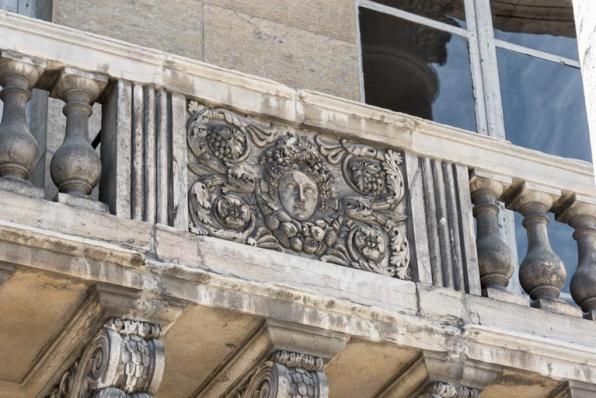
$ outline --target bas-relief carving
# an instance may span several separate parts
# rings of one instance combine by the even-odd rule
[[[329,392],[327,378],[324,372],[325,362],[322,358],[296,353],[281,351],[275,354],[258,368],[250,378],[247,385],[232,394],[229,398],[328,398]]]
[[[197,234],[217,237],[262,248],[285,251],[342,265],[401,278],[407,278],[410,254],[405,232],[404,182],[401,170],[402,159],[400,154],[391,150],[383,151],[370,147],[328,137],[302,135],[288,128],[282,131],[226,110],[203,107],[194,101],[189,103],[188,142],[192,155],[189,164],[191,175],[189,198],[190,216],[190,230]]]
[[[48,398],[152,398],[160,383],[164,368],[164,348],[161,339],[161,328],[157,325],[141,322],[113,318],[108,321],[99,333],[90,343],[79,360],[62,376],[59,385],[55,387]]]

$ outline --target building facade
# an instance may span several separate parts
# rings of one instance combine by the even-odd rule
[[[304,0],[179,0],[163,2],[152,0],[0,0],[0,81],[3,112],[0,130],[0,398],[184,398],[188,397],[449,398],[579,398],[596,397],[596,196],[589,126],[596,129],[596,55],[590,50],[596,30],[596,6],[589,0]]]

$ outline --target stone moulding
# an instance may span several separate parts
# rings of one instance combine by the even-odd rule
[[[113,318],[108,320],[101,330],[86,348],[83,354],[70,369],[64,373],[59,383],[47,398],[152,398],[160,385],[165,363],[164,348],[161,339],[162,331],[159,325],[143,322]]]
[[[288,128],[283,131],[275,126],[263,124],[224,109],[208,108],[191,101],[188,108],[187,139],[190,153],[189,204],[191,232],[225,239],[258,247],[289,252],[345,266],[404,279],[409,277],[410,252],[405,223],[405,187],[402,172],[402,155],[392,150],[383,151],[372,147],[330,137],[305,135]]]

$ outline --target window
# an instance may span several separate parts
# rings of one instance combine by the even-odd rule
[[[362,50],[363,97],[366,103],[428,119],[478,133],[506,139],[517,145],[560,156],[592,161],[587,120],[571,0],[357,0],[359,7],[359,28]],[[567,265],[569,278],[563,291],[569,292],[569,280],[577,264],[577,251],[570,226],[553,221],[552,216],[549,231],[552,248]],[[527,249],[526,233],[521,224],[522,216],[515,214],[515,226],[520,262]]]
[[[591,161],[588,126],[579,63],[572,4],[570,0],[358,0],[364,99],[366,103],[440,122],[467,130],[506,139],[517,145],[560,156]]]

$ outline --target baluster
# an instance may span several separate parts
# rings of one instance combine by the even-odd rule
[[[519,273],[521,285],[534,301],[533,306],[540,308],[551,305],[547,302],[557,299],[566,280],[566,271],[562,260],[555,254],[550,245],[547,230],[549,219],[546,214],[552,206],[553,202],[561,196],[561,191],[525,182],[519,188],[514,195],[508,202],[508,208],[518,211],[524,216],[523,225],[527,230],[528,242],[527,254],[521,264]]]
[[[4,110],[0,127],[0,177],[23,182],[27,180],[34,169],[38,158],[38,146],[26,123],[26,105],[31,97],[31,90],[45,69],[46,65],[43,61],[25,57],[11,52],[1,51],[0,56],[0,85],[4,87],[0,93],[0,97],[4,102]]]
[[[505,289],[515,269],[514,256],[510,248],[501,238],[499,232],[498,218],[499,208],[497,201],[501,196],[505,188],[510,186],[512,182],[510,178],[491,174],[476,170],[472,170],[470,184],[472,201],[475,205],[473,211],[477,221],[477,247],[482,289]]]
[[[573,299],[582,309],[586,314],[588,319],[596,320],[596,200],[592,198],[582,197],[575,194],[563,207],[557,214],[557,220],[566,223],[575,229],[573,236],[577,242],[578,248],[578,267],[571,280],[570,288]]]
[[[60,192],[80,196],[89,195],[98,182],[101,174],[101,163],[99,155],[95,152],[90,143],[88,135],[88,120],[92,113],[91,103],[95,101],[106,85],[108,81],[105,76],[98,74],[85,72],[70,68],[64,68],[53,90],[52,95],[63,100],[66,104],[62,110],[67,118],[66,133],[65,138],[61,146],[54,155],[51,162],[51,175],[53,180]]]

